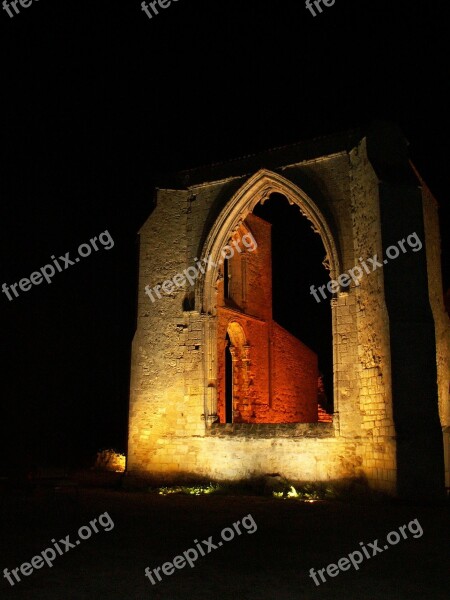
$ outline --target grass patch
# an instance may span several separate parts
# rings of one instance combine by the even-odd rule
[[[268,476],[240,481],[222,482],[188,481],[176,483],[169,485],[147,487],[148,492],[164,496],[176,495],[195,496],[217,495],[228,496],[263,496],[286,500],[294,500],[302,502],[317,502],[321,501],[363,504],[372,504],[382,502],[392,502],[393,498],[370,488],[364,480],[331,481],[327,482],[308,482],[290,481],[276,473]]]
[[[192,495],[198,496],[211,494],[218,493],[221,485],[211,483],[207,485],[199,484],[200,485],[195,485],[169,486],[165,486],[150,490],[158,494],[164,496],[173,494]]]

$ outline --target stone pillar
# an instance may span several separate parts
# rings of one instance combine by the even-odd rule
[[[239,359],[238,353],[236,347],[230,344],[229,348],[231,356],[232,362],[232,407],[233,423],[235,418],[240,416],[240,412],[235,410],[235,399],[236,395],[235,393],[236,383],[237,367],[237,363]]]
[[[248,372],[250,360],[249,355],[250,349],[250,345],[244,345],[242,349],[242,363],[243,383],[243,387],[244,397],[247,401],[248,387]]]
[[[217,349],[215,341],[217,322],[217,317],[207,317],[204,322],[204,342],[206,349],[204,357],[205,363],[204,367],[205,379],[205,420],[208,427],[213,423],[218,422],[217,407],[217,380],[216,376],[217,360]]]
[[[444,491],[443,441],[438,412],[438,402],[435,327],[429,301],[422,197],[418,182],[409,164],[406,149],[406,141],[394,127],[380,127],[368,137],[369,156],[381,182],[379,188],[383,260],[387,249],[391,246],[399,247],[398,242],[414,234],[423,242],[422,248],[415,251],[406,243],[407,252],[387,261],[383,268],[386,305],[389,316],[392,375],[393,413],[397,440],[397,470],[398,494],[403,497],[411,497],[425,500],[443,497]]]

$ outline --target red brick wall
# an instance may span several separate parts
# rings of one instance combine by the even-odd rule
[[[314,422],[318,420],[317,386],[318,374],[318,366],[317,355],[299,340],[279,325],[273,321],[272,326],[272,408],[278,418],[276,422]]]
[[[234,343],[237,361],[233,363],[234,369],[233,383],[234,422],[275,423],[304,422],[316,422],[318,418],[317,407],[317,356],[300,341],[272,320],[272,271],[271,248],[271,225],[260,218],[250,214],[228,244],[233,248],[233,240],[243,252],[234,251],[234,256],[227,261],[230,278],[230,299],[224,299],[224,280],[219,280],[217,288],[218,340],[218,379],[217,386],[218,414],[220,422],[225,422],[225,353],[227,332],[231,322],[238,323],[243,331],[244,344],[248,346],[248,362],[244,360],[247,354],[241,343]],[[257,243],[257,250],[246,248],[240,240],[250,231]],[[223,266],[220,274],[225,275]]]
[[[333,416],[325,411],[319,404],[318,407],[318,422],[323,423],[332,423],[333,421]]]
[[[224,299],[224,282],[222,278],[218,284],[217,305],[236,309],[253,316],[268,321],[272,318],[272,276],[271,253],[271,225],[262,219],[250,214],[227,244],[233,249],[234,255],[227,261],[228,271],[230,276],[230,300]],[[257,242],[256,250],[252,245],[248,249],[241,240],[250,233]],[[220,275],[224,276],[224,267],[222,266]],[[247,245],[251,238],[245,237]],[[237,244],[241,252],[236,249]]]

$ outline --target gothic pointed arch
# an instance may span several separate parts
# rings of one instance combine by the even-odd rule
[[[221,212],[212,227],[203,247],[202,258],[210,265],[208,270],[197,280],[196,293],[196,303],[203,313],[214,315],[216,310],[215,301],[215,293],[216,285],[219,275],[219,263],[222,249],[226,246],[230,237],[240,227],[247,216],[259,202],[264,203],[274,192],[284,195],[291,204],[296,204],[301,212],[311,223],[313,230],[320,235],[325,248],[326,254],[323,264],[330,270],[330,279],[336,279],[341,272],[339,253],[330,225],[314,201],[300,188],[292,182],[278,173],[262,169],[250,177],[245,183],[232,197]]]
[[[204,364],[205,388],[207,392],[205,396],[205,413],[208,422],[216,422],[218,415],[223,417],[223,383],[222,346],[218,338],[219,330],[223,333],[223,321],[219,326],[220,314],[224,311],[218,301],[219,289],[223,295],[221,279],[225,277],[223,268],[222,251],[229,243],[231,238],[239,233],[248,225],[249,218],[258,203],[263,203],[274,194],[278,194],[286,198],[290,204],[298,206],[302,215],[308,219],[314,232],[320,234],[326,255],[323,263],[330,272],[330,277],[336,279],[341,272],[340,255],[330,224],[315,202],[302,189],[282,175],[262,168],[246,181],[242,187],[231,197],[216,219],[203,246],[202,260],[210,266],[196,282],[196,304],[205,318],[205,341]],[[241,346],[243,342],[239,335],[239,330],[232,331],[228,328],[229,344],[234,360],[235,372],[237,372],[236,360],[238,356],[236,346]],[[248,355],[250,348],[246,343],[245,368],[245,391],[249,375],[248,366],[251,362]],[[272,410],[273,395],[270,382],[267,393],[268,409]],[[246,391],[241,394],[244,399],[242,410],[249,412]],[[333,335],[333,346],[337,344]],[[246,417],[238,414],[237,419]],[[273,381],[270,376],[267,381]],[[237,339],[233,343],[233,336]]]

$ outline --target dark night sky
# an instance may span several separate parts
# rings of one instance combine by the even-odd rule
[[[1,283],[17,282],[49,262],[50,256],[76,252],[77,246],[107,229],[116,243],[110,251],[102,250],[54,277],[52,285],[40,284],[11,302],[1,293],[1,438],[6,447],[4,465],[25,464],[32,456],[37,461],[76,461],[105,446],[124,447],[126,436],[130,348],[135,322],[136,278],[136,234],[151,209],[152,189],[162,174],[247,154],[352,127],[380,118],[397,121],[410,142],[411,156],[442,207],[444,231],[448,226],[448,202],[445,183],[448,170],[448,58],[447,3],[443,1],[340,0],[313,19],[301,1],[179,0],[150,21],[140,9],[140,0],[39,0],[12,18],[0,10],[2,98],[2,166],[0,212]]]

